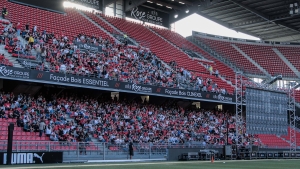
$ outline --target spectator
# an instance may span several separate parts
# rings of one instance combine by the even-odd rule
[[[25,26],[25,30],[28,34],[30,30],[30,28],[29,21]]]
[[[57,137],[56,133],[52,132],[50,136],[50,140],[53,141],[59,141],[58,137]]]
[[[21,31],[21,27],[22,27],[20,23],[18,22],[16,26],[17,32],[17,36],[20,36]]]
[[[25,122],[27,123],[24,123],[23,131],[27,132],[31,131],[30,130],[29,122]]]
[[[8,11],[5,5],[2,9],[2,18],[5,19],[5,17],[8,13]]]
[[[210,65],[208,66],[208,70],[210,73],[211,76],[213,72],[213,67]]]
[[[217,78],[219,76],[219,72],[216,68],[215,75]]]
[[[52,132],[51,131],[52,129],[50,125],[47,125],[45,132],[46,136],[50,137]]]
[[[44,121],[41,121],[39,124],[39,135],[41,138],[45,129],[46,123],[45,125]]]
[[[60,67],[60,72],[62,73],[66,73],[66,65],[65,64],[61,64]]]
[[[34,41],[34,40],[32,33],[29,37],[28,42],[31,48],[33,47]]]
[[[41,46],[37,44],[35,47],[36,54],[36,58],[39,60],[43,60],[41,56],[42,51],[40,47]]]
[[[17,122],[17,126],[20,127],[24,127],[24,124],[20,117],[18,117]]]

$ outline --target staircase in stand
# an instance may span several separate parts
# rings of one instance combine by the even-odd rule
[[[111,27],[117,32],[121,35],[124,35],[125,33],[118,29],[110,23],[100,16],[98,15],[96,15],[96,16]],[[130,37],[128,37],[126,38],[134,44],[134,45],[139,46],[139,45],[135,40]]]
[[[82,12],[78,10],[77,12],[82,15],[82,16],[88,20],[104,32],[108,35],[115,40],[116,40],[117,43],[122,43],[117,39],[109,32],[94,21]]]
[[[201,61],[199,62],[198,62],[202,67],[206,68],[204,64],[202,62],[214,62],[212,61],[211,61],[205,58],[196,52],[192,51],[194,54],[200,57],[199,59],[196,59],[188,54],[176,45],[167,39],[165,38],[161,35],[153,30],[149,27],[147,27],[149,30],[167,42],[176,48],[184,53],[186,53],[189,58],[193,60],[195,60],[193,59]],[[225,82],[232,87],[236,87],[232,84],[232,82],[227,80],[224,78],[220,76],[218,78]],[[203,59],[200,59],[201,58]]]
[[[293,66],[291,62],[289,62],[289,60],[276,48],[272,48],[272,49],[281,59],[297,76],[299,79],[300,77],[300,73],[298,69],[297,71],[297,68]]]
[[[12,57],[11,54],[7,52],[8,51],[4,49],[5,45],[0,45],[0,54],[4,54],[5,58],[9,60],[13,65],[13,67],[24,68],[24,67],[20,65],[16,58]]]

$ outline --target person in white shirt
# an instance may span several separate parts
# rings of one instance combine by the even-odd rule
[[[61,64],[60,69],[61,73],[66,73],[66,65],[65,64]]]
[[[48,125],[46,128],[45,132],[46,136],[50,136],[52,132],[52,130],[51,126]]]
[[[33,32],[37,32],[37,27],[36,24],[33,28]]]

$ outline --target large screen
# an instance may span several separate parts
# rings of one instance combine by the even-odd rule
[[[8,1],[17,3],[34,7],[38,8],[55,12],[61,13],[65,13],[63,5],[64,0],[10,0]]]
[[[287,111],[288,105],[287,107],[288,98],[286,93],[275,92],[271,91],[256,89],[250,88],[246,88],[246,119],[247,133],[252,134],[270,134],[283,135],[287,135],[288,123],[287,115]]]

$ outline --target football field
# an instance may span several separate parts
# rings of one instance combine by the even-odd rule
[[[69,163],[46,165],[48,164],[42,165],[20,165],[4,166],[0,166],[0,168],[11,169],[71,169],[129,169],[300,169],[300,160],[284,160],[257,160],[245,161],[241,160],[237,161],[216,161],[212,163],[208,161],[202,161],[170,162],[145,162],[141,163],[139,162],[117,163]]]

